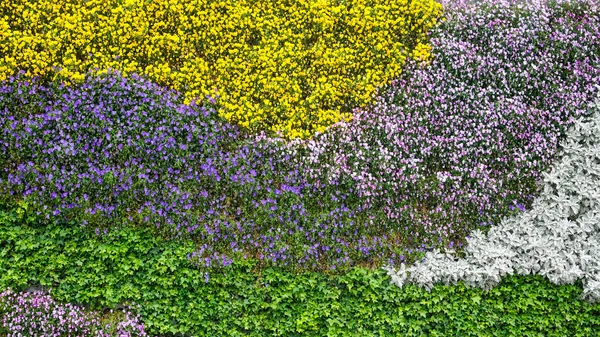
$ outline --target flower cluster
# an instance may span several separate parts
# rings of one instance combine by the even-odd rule
[[[144,330],[144,326],[139,321],[139,317],[127,311],[123,313],[124,319],[113,325],[104,323],[100,313],[87,311],[71,304],[61,304],[54,301],[50,295],[45,295],[40,292],[33,292],[15,293],[8,289],[0,294],[0,332],[4,336],[10,337],[25,336],[46,336],[50,337],[69,336],[76,336],[87,337],[92,336],[105,337],[118,336],[122,337],[147,336]]]
[[[11,77],[0,90],[3,94],[0,98],[2,137],[1,149],[3,173],[0,177],[0,189],[7,195],[16,195],[27,200],[38,214],[52,215],[81,220],[92,225],[106,224],[104,218],[122,218],[130,222],[152,222],[158,227],[166,225],[178,231],[191,228],[193,224],[188,212],[192,208],[210,215],[210,208],[223,201],[214,195],[218,191],[221,172],[215,165],[227,152],[237,134],[237,128],[214,119],[214,109],[197,107],[194,102],[182,105],[180,95],[133,75],[129,80],[113,73],[97,77],[91,75],[81,86],[45,85],[38,80],[29,81]],[[189,181],[195,182],[194,186],[187,186]]]
[[[215,88],[221,92],[221,115],[241,126],[256,130],[281,131],[286,138],[307,137],[344,118],[350,118],[348,106],[364,105],[370,101],[378,86],[387,83],[399,74],[406,58],[427,59],[429,55],[426,34],[441,16],[441,5],[433,0],[372,1],[356,0],[349,1],[329,0],[273,1],[139,0],[83,1],[27,0],[0,4],[0,53],[5,56],[0,62],[0,81],[20,69],[26,70],[28,75],[52,75],[52,66],[58,66],[62,74],[82,81],[87,71],[97,68],[101,71],[115,69],[127,74],[135,72],[146,76],[157,83],[184,92],[188,99],[212,94]]]
[[[408,282],[415,283],[430,289],[436,281],[454,285],[459,279],[469,285],[489,289],[498,284],[505,275],[517,273],[521,275],[540,274],[556,284],[571,284],[582,278],[584,289],[582,297],[596,303],[600,301],[600,190],[600,93],[591,112],[593,118],[583,118],[577,121],[567,135],[566,141],[562,142],[562,158],[555,163],[549,173],[544,172],[543,194],[533,202],[532,209],[513,217],[503,219],[501,223],[490,230],[487,236],[478,231],[473,232],[468,241],[465,258],[457,259],[452,254],[428,253],[424,261],[408,268],[402,265],[399,272],[389,266],[384,267],[392,278],[392,282],[401,287]]]

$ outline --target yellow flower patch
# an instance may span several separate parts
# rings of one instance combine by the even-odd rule
[[[430,49],[427,45],[426,33],[441,16],[442,5],[432,0],[365,1],[358,0],[122,0],[7,0],[0,5],[0,81],[22,68],[30,76],[68,76],[80,81],[88,70],[104,71],[115,68],[126,75],[136,72],[158,83],[182,91],[187,100],[213,94],[218,89],[221,116],[253,131],[281,132],[285,138],[306,138],[343,119],[350,119],[352,108],[369,104],[379,86],[386,84],[399,75],[405,60],[409,57],[425,61],[430,58]]]

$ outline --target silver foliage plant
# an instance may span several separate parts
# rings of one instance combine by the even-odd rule
[[[464,258],[457,258],[452,250],[443,253],[438,250],[427,253],[425,259],[407,268],[403,263],[398,271],[390,266],[383,267],[392,278],[391,282],[400,287],[410,282],[431,290],[434,283],[454,284],[461,279],[467,285],[489,290],[500,282],[502,277],[511,274],[525,275],[536,274],[544,276],[556,285],[572,284],[582,278],[583,286],[582,299],[595,303],[600,301],[600,85],[599,92],[597,101],[590,104],[590,114],[577,120],[569,130],[566,138],[561,144],[557,158],[549,173],[544,173],[543,189],[531,208],[512,217],[505,218],[485,235],[479,230],[473,231],[467,241]]]

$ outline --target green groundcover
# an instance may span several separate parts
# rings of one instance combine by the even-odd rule
[[[51,288],[51,294],[58,301],[85,305],[98,310],[137,303],[148,333],[152,335],[177,336],[592,336],[600,336],[600,304],[593,305],[579,299],[582,284],[557,286],[540,276],[511,276],[489,292],[463,286],[437,286],[430,292],[412,285],[401,289],[393,285],[383,270],[352,269],[340,275],[325,275],[317,273],[296,273],[274,267],[257,272],[255,260],[239,260],[226,269],[206,271],[195,266],[185,257],[195,249],[190,241],[165,241],[146,231],[124,227],[100,236],[76,224],[55,220],[48,226],[43,226],[21,209],[0,206],[0,291],[9,287],[20,292],[33,285]]]

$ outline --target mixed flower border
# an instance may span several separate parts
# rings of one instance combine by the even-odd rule
[[[600,93],[598,6],[596,2],[582,2],[561,18],[541,0],[524,6],[498,0],[496,7],[457,5],[443,31],[432,31],[432,53],[439,56],[426,66],[408,62],[410,78],[401,77],[385,89],[371,108],[356,110],[352,121],[338,123],[312,139],[288,142],[262,135],[247,137],[234,126],[213,120],[211,106],[180,105],[177,92],[165,90],[134,75],[131,80],[117,77],[91,78],[80,88],[45,86],[11,77],[2,89],[4,113],[17,103],[43,112],[38,120],[3,115],[5,140],[0,146],[12,170],[0,178],[6,196],[23,194],[39,202],[20,204],[38,215],[76,217],[85,209],[83,224],[101,226],[103,216],[124,216],[134,225],[151,220],[174,236],[197,234],[205,244],[187,257],[201,267],[228,266],[246,254],[273,266],[297,265],[334,270],[377,261],[390,263],[384,268],[397,286],[414,283],[429,289],[437,282],[452,284],[460,281],[489,290],[507,275],[541,274],[557,285],[584,281],[583,298],[595,303],[600,299],[599,198],[598,116],[582,121],[599,104],[590,104]],[[144,131],[147,112],[125,107],[137,105],[134,96],[156,110],[159,127]],[[126,158],[127,172],[110,164],[121,159],[118,150],[125,139],[129,153],[148,152],[149,158]],[[55,167],[83,154],[93,172],[78,171],[77,165]],[[86,116],[76,114],[91,101],[95,105],[89,115],[102,121],[101,125],[86,125]],[[54,125],[70,115],[69,135],[83,137],[71,142]],[[86,183],[102,196],[92,201],[78,190]],[[39,132],[33,158],[24,145],[35,132]],[[466,220],[487,227],[487,234],[464,225]],[[119,125],[111,115],[128,125],[115,134],[110,126]],[[152,184],[174,175],[182,183]],[[188,164],[199,159],[203,162],[200,174]],[[398,190],[414,194],[412,199],[398,199]],[[199,141],[203,151],[198,159],[192,146]],[[498,42],[493,34],[501,32],[512,37]],[[461,259],[451,254],[454,246],[463,248]],[[240,146],[233,151],[227,141],[234,137]],[[187,182],[202,180],[207,191]],[[84,137],[90,127],[98,132],[90,139]],[[192,120],[200,121],[205,128],[194,128]],[[60,145],[47,147],[53,140],[60,139]],[[430,200],[444,200],[440,205],[430,205]],[[280,229],[277,222],[294,224]],[[144,191],[141,204],[136,189]],[[104,95],[93,91],[100,84]],[[555,141],[564,136],[567,140],[559,145]],[[189,216],[192,208],[203,211]],[[199,204],[193,195],[204,196]],[[145,138],[135,137],[140,129]],[[382,228],[395,235],[380,233]],[[532,195],[543,189],[539,198]]]

